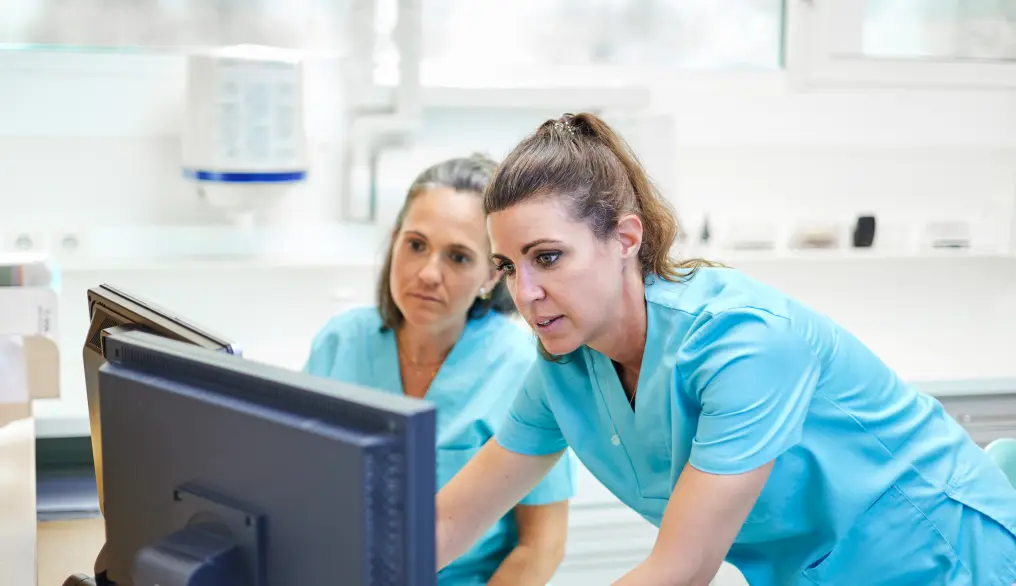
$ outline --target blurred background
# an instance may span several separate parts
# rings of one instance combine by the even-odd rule
[[[300,369],[313,335],[327,318],[351,306],[372,302],[380,253],[409,183],[420,170],[441,158],[480,151],[498,158],[545,119],[579,111],[596,111],[624,134],[678,212],[686,231],[674,253],[718,259],[785,290],[852,330],[907,379],[949,398],[1016,388],[1016,0],[161,0],[2,0],[0,43],[0,253],[42,255],[59,267],[60,398],[35,402],[36,428],[42,437],[72,437],[88,433],[80,350],[88,320],[85,290],[102,282],[124,287],[241,342],[247,357]],[[639,560],[652,543],[653,532],[587,476],[572,516],[574,531],[558,584],[605,583]],[[212,181],[211,173],[284,173],[270,188]],[[1016,429],[1016,400],[998,404],[982,429]]]

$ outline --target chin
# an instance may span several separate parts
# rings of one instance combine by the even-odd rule
[[[551,354],[557,356],[562,356],[567,355],[575,351],[582,345],[581,341],[572,336],[562,337],[557,337],[549,339],[540,336],[540,341],[544,349]]]
[[[400,305],[399,308],[406,323],[416,326],[429,326],[442,321],[444,316],[434,311],[428,311],[427,308],[415,307],[406,303],[406,305]]]
[[[445,320],[444,316],[426,312],[416,311],[408,313],[403,311],[403,315],[405,322],[411,325],[419,327],[430,327],[441,323]]]

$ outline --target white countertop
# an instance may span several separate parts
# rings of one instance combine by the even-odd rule
[[[82,403],[66,404],[59,401],[47,400],[35,407],[37,437],[44,438],[77,437],[89,435],[89,426],[86,408]],[[922,392],[938,397],[952,397],[974,395],[989,395],[1016,394],[1016,377],[987,377],[979,378],[932,380],[913,380],[909,383]]]

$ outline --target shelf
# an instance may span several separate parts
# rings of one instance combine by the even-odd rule
[[[691,254],[681,254],[685,258],[703,258],[731,265],[755,263],[805,263],[828,262],[873,262],[928,261],[1016,260],[1016,254],[1003,251],[981,251],[964,249],[905,251],[886,251],[875,249],[839,249],[760,251],[698,250]]]
[[[34,254],[49,254],[52,261],[63,272],[128,271],[247,270],[301,268],[373,268],[379,266],[387,239],[386,231],[376,226],[332,223],[301,226],[279,226],[248,228],[225,225],[183,226],[106,225],[72,233],[55,229],[50,233],[31,233]],[[9,234],[16,235],[17,231],[8,230]]]
[[[102,259],[93,258],[58,262],[59,268],[64,272],[142,272],[229,271],[286,270],[377,269],[382,264],[368,259],[332,260],[327,259],[289,258],[216,258],[192,257],[190,258],[136,258]]]
[[[228,225],[183,225],[173,226],[109,225],[90,228],[86,232],[55,229],[48,233],[30,231],[33,254],[48,255],[63,272],[237,270],[377,268],[381,264],[388,239],[387,230],[379,226],[359,224],[327,223],[321,224],[245,228]],[[750,251],[719,248],[674,249],[680,258],[704,258],[735,267],[763,264],[788,265],[826,263],[942,262],[988,260],[1016,260],[1016,254],[1010,252],[962,249],[948,250],[892,250],[847,248],[804,250],[783,249]],[[18,240],[19,230],[0,228],[8,244]]]

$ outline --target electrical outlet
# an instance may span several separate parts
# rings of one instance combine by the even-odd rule
[[[19,253],[44,253],[48,251],[49,247],[45,232],[33,230],[12,230],[5,233],[2,248],[4,252]]]
[[[71,257],[83,255],[86,248],[87,241],[85,232],[81,230],[69,229],[55,231],[51,235],[51,249],[57,255],[63,257]]]

